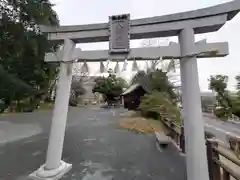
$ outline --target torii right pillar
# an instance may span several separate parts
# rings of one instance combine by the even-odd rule
[[[200,93],[198,73],[197,60],[195,53],[196,53],[196,48],[195,43],[194,32],[193,28],[185,28],[180,31],[179,36],[179,41],[181,54],[182,58],[180,60],[181,81],[182,87],[182,93],[183,113],[184,125],[185,137],[187,174],[188,180],[209,180],[206,153],[205,143],[204,128],[204,124],[202,116],[201,105]]]

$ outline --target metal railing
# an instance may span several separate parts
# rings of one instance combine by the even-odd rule
[[[216,139],[214,135],[206,131],[205,130],[206,147],[207,151],[207,155],[209,174],[209,179],[212,180],[229,180],[233,179],[240,180],[240,138],[231,136],[229,134],[227,137],[229,144],[222,143],[222,142],[217,139]],[[169,131],[168,137],[169,136],[174,140],[181,150],[182,153],[185,153],[185,149],[184,130],[183,126],[180,126],[174,122],[168,119],[162,119],[162,121]]]

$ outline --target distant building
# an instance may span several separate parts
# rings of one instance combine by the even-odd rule
[[[85,76],[87,77],[83,77],[83,87],[85,90],[85,94],[83,96],[83,100],[86,101],[91,102],[96,100],[95,95],[92,91],[93,88],[95,84],[95,79],[98,77],[92,76]]]
[[[99,76],[74,76],[75,79],[79,79],[80,80],[81,78],[83,85],[84,90],[85,88],[85,93],[82,97],[82,99],[84,102],[93,103],[91,102],[96,101],[96,96],[92,91],[93,88],[95,84],[95,79]]]

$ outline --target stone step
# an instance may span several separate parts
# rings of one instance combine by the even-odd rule
[[[164,133],[160,132],[155,132],[156,138],[157,141],[159,145],[164,146],[166,146],[172,142],[170,137],[165,135]]]

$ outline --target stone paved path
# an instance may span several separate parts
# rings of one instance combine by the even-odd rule
[[[168,150],[160,150],[156,148],[155,139],[153,135],[141,135],[126,131],[118,128],[116,123],[122,111],[118,109],[113,111],[106,109],[74,109],[70,109],[63,153],[63,160],[74,165],[72,170],[61,179],[64,180],[152,180],[186,180],[185,163],[185,158],[178,153],[172,145]],[[45,160],[45,154],[47,147],[49,120],[47,120],[51,113],[48,112],[40,114],[28,115],[29,120],[25,116],[24,123],[32,121],[30,117],[34,117],[39,118],[36,123],[36,118],[34,124],[38,124],[42,129],[41,133],[36,133],[36,135],[24,138],[0,145],[0,161],[1,165],[0,172],[0,180],[26,180],[27,175],[38,168]],[[12,116],[10,121],[15,122]]]

